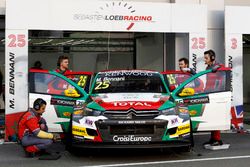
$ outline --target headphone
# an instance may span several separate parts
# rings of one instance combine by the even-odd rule
[[[210,60],[213,61],[215,60],[215,52],[213,50],[209,50],[209,52]]]
[[[33,106],[33,107],[35,110],[39,110],[40,108],[43,104],[46,105],[46,101],[40,98],[38,98],[34,101]]]
[[[215,60],[215,56],[210,56],[211,61],[214,61]]]

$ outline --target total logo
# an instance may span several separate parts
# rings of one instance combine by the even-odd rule
[[[114,137],[113,135],[113,141],[116,142],[149,142],[153,139],[150,137],[137,137],[133,135],[121,136],[119,136],[115,135]]]
[[[146,103],[148,102],[115,102],[112,104],[116,107],[120,107],[131,106],[145,106],[150,107],[153,105]]]

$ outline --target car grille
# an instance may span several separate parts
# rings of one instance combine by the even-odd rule
[[[155,110],[139,110],[139,111],[132,109],[125,111],[106,111],[104,112],[104,116],[108,117],[110,119],[124,119],[122,120],[127,119],[152,119],[159,115],[159,111]]]
[[[113,135],[125,135],[130,134],[128,135],[143,134],[154,134],[154,125],[112,125],[114,126],[110,126],[110,134]]]

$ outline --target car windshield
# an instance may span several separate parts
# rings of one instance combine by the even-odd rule
[[[163,83],[159,73],[155,72],[145,71],[112,71],[108,72],[102,72],[98,73],[94,86],[92,93],[94,94],[103,93],[117,93],[126,92],[131,93],[129,92],[152,93],[166,93],[166,89]]]

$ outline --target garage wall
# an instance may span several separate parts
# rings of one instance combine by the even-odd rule
[[[229,5],[242,6],[249,6],[250,5],[250,1],[248,0],[224,0],[225,2],[224,1],[225,5]]]
[[[184,57],[188,59],[189,57],[189,35],[184,33],[180,34],[180,33],[176,34],[175,35],[175,55],[176,59],[175,64],[175,69],[178,70],[179,70],[179,63],[178,61],[179,59]]]
[[[4,75],[5,77],[5,58],[4,60],[5,56],[5,53],[4,52],[0,52],[0,70],[3,76],[3,79],[5,79]],[[3,83],[4,83],[4,82],[3,81]]]
[[[247,67],[249,67],[250,57],[250,48],[243,48],[243,91],[244,89],[243,94],[243,102],[246,103],[250,103],[250,86],[249,88],[250,82],[250,68]]]
[[[152,70],[163,71],[163,34],[161,33],[147,33],[146,36],[138,39],[136,39],[136,68],[139,69],[147,69]]]
[[[43,70],[44,69],[51,70],[55,70],[57,67],[57,60],[59,56],[64,55],[68,56],[70,59],[70,69],[72,69],[72,59],[73,61],[71,54],[55,53],[29,53],[29,58],[28,62],[29,68],[33,66],[35,61],[41,61],[42,65]]]
[[[4,15],[5,14],[6,0],[0,0],[0,15]]]
[[[102,70],[106,70],[107,64],[107,53],[97,52],[77,52],[68,54],[52,53],[29,53],[29,68],[33,66],[35,61],[41,61],[43,69],[54,70],[57,68],[56,65],[58,57],[62,55],[67,55],[70,59],[70,61],[69,68],[74,71],[87,71],[94,72]],[[110,64],[109,69],[132,69],[133,67],[133,57],[132,53],[122,53],[117,52],[119,53],[111,53],[110,58]],[[1,59],[0,62],[1,64]]]

